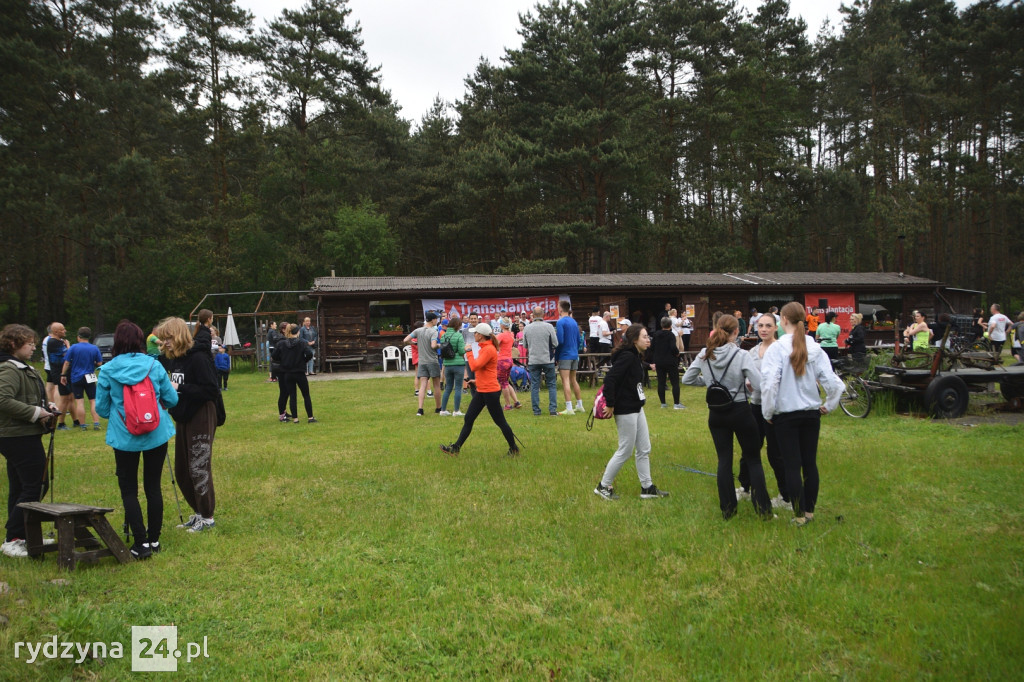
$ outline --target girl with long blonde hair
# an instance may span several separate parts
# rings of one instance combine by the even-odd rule
[[[765,420],[774,425],[776,438],[783,458],[786,476],[785,489],[794,510],[793,523],[802,526],[813,519],[819,490],[819,476],[816,458],[821,416],[837,408],[844,385],[834,372],[829,359],[817,343],[807,337],[804,326],[804,308],[799,302],[785,304],[781,312],[781,322],[785,335],[769,347],[762,358],[761,375],[761,391],[762,413]],[[826,389],[826,400],[822,405],[818,384]]]

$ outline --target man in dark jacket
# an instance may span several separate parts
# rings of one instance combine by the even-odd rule
[[[662,317],[660,325],[660,329],[655,332],[651,345],[651,353],[653,361],[649,367],[657,372],[658,393],[662,409],[668,407],[665,401],[666,387],[666,379],[670,379],[674,405],[674,409],[681,410],[686,408],[680,401],[679,372],[678,365],[682,342],[671,330],[672,322],[670,317]]]

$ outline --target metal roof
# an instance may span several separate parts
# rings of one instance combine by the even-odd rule
[[[339,293],[370,293],[480,291],[500,291],[504,292],[550,290],[565,292],[576,290],[611,289],[625,290],[636,289],[751,289],[776,290],[780,288],[854,288],[862,290],[868,288],[926,288],[940,286],[938,281],[898,273],[798,272],[765,272],[761,273],[647,273],[579,274],[489,275],[458,275],[395,277],[317,277],[310,293],[316,295]]]

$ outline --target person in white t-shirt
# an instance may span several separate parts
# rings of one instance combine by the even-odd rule
[[[988,322],[988,329],[989,339],[992,344],[993,348],[997,353],[1001,353],[1002,349],[1007,337],[1007,332],[1012,325],[1011,320],[1005,315],[1001,313],[999,304],[992,304],[990,310],[991,316]]]
[[[589,319],[588,348],[588,352],[593,353],[601,352],[600,346],[601,332],[601,326],[602,318],[599,307],[595,306]]]

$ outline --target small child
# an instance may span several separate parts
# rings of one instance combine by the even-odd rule
[[[231,359],[225,348],[221,345],[214,356],[215,365],[219,378],[220,390],[228,390],[228,380],[231,368]]]

